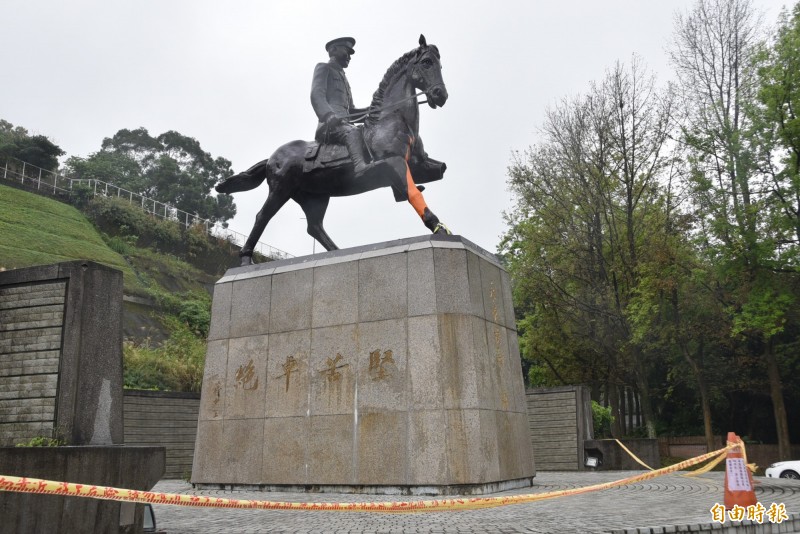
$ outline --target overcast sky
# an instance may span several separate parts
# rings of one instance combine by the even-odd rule
[[[444,78],[450,97],[443,109],[421,106],[420,133],[430,156],[448,163],[444,180],[429,184],[424,194],[430,208],[454,231],[494,253],[505,228],[501,213],[512,205],[505,181],[511,153],[535,144],[545,109],[564,97],[582,93],[618,60],[628,62],[636,52],[664,84],[671,76],[666,51],[671,39],[674,14],[693,5],[691,0],[438,1],[208,1],[200,0],[72,1],[2,0],[0,117],[35,134],[47,135],[71,156],[86,156],[100,149],[102,139],[123,128],[144,127],[154,136],[172,129],[197,139],[205,151],[231,160],[237,172],[268,156],[280,145],[294,139],[312,139],[317,120],[308,99],[314,64],[328,59],[323,44],[340,35],[356,37],[355,53],[347,71],[357,107],[367,106],[389,64],[417,45],[420,32],[441,50]],[[428,233],[409,203],[395,203],[390,188],[354,197],[332,199],[325,220],[326,231],[341,248]],[[300,207],[290,201],[271,222],[260,240],[295,255],[313,252]],[[238,212],[230,228],[247,235],[267,194],[266,184],[253,191],[234,194]],[[769,26],[775,22],[784,0],[755,1]]]

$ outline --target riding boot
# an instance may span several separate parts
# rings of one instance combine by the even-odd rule
[[[357,176],[369,170],[374,166],[374,163],[367,164],[365,161],[365,147],[361,136],[361,132],[358,129],[354,128],[347,132],[345,138],[345,142],[354,166],[354,172]]]
[[[424,210],[422,220],[426,227],[434,234],[447,235],[451,235],[451,231],[442,223],[439,220],[437,216],[426,207]]]

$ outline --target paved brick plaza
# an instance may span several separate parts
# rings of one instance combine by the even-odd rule
[[[254,533],[281,532],[320,533],[599,533],[615,532],[638,533],[697,532],[701,531],[730,532],[729,525],[712,524],[710,508],[723,500],[723,474],[714,472],[698,477],[670,475],[641,483],[588,494],[483,510],[410,514],[266,511],[192,508],[161,505],[154,506],[158,527],[169,534]],[[765,516],[763,525],[734,524],[737,532],[760,533],[787,533],[800,531],[800,482],[756,477],[757,497],[767,509],[773,502],[784,505],[790,520],[771,525]],[[184,481],[160,481],[154,491],[177,493],[194,493],[246,499],[292,501],[338,502],[403,500],[384,496],[328,494],[273,493],[217,491],[195,491]],[[534,487],[495,495],[534,493],[579,487],[621,479],[635,474],[631,472],[544,472],[537,474]]]

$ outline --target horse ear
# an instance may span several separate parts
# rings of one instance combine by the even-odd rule
[[[421,33],[419,40],[419,45],[422,47],[426,47],[427,45],[426,39],[424,35],[422,34]]]

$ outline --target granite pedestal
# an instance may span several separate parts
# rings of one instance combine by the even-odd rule
[[[509,280],[496,257],[459,236],[425,236],[229,270],[215,287],[192,478],[199,487],[255,486],[267,489],[413,494],[477,493],[530,485],[535,472],[527,425],[526,404]]]

